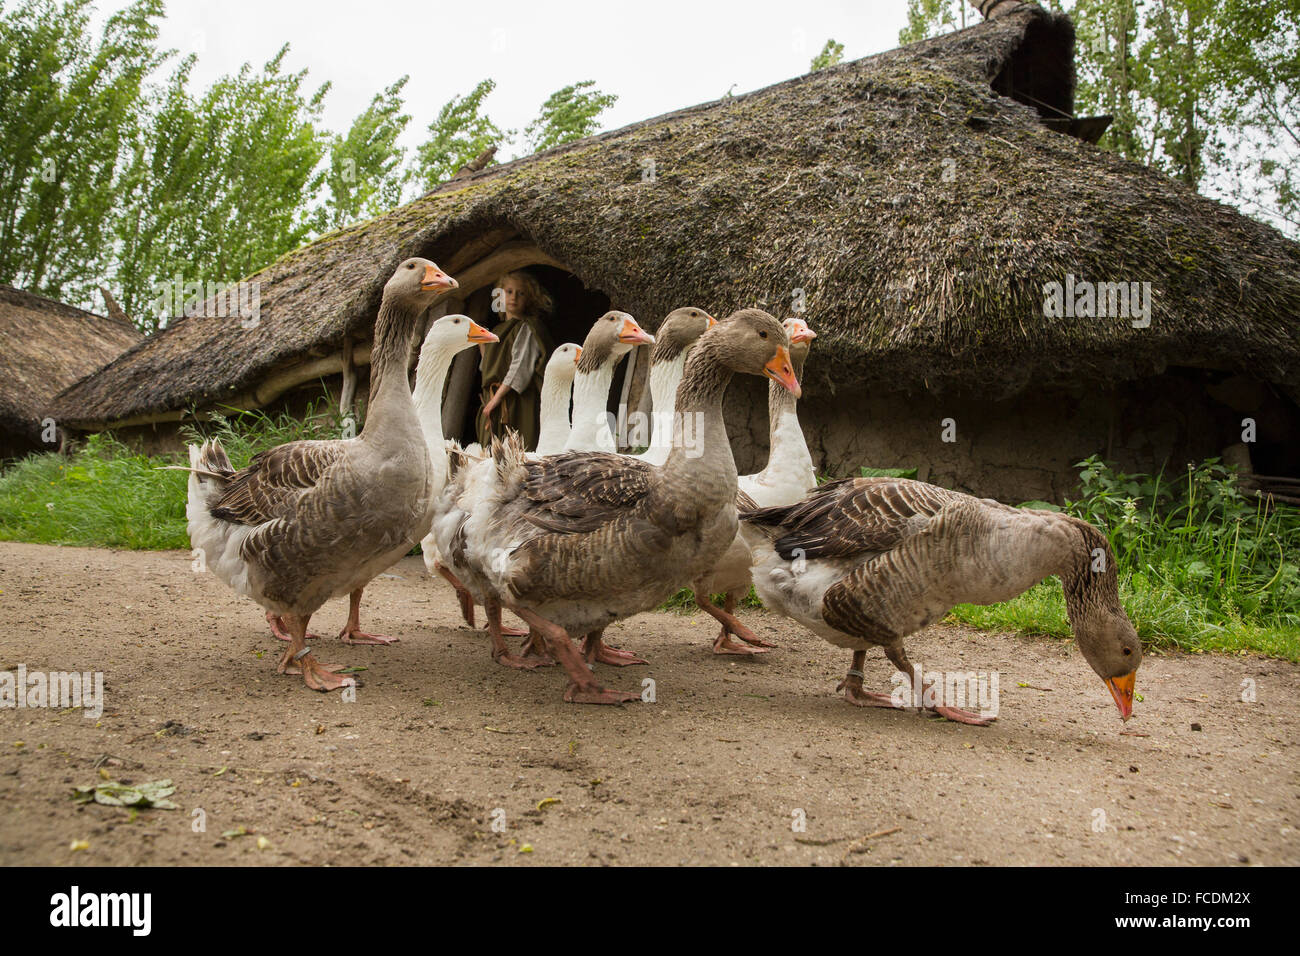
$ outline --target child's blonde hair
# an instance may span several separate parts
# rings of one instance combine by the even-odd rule
[[[502,275],[495,284],[495,288],[503,288],[507,280],[513,280],[522,286],[526,305],[523,310],[523,314],[536,315],[552,312],[554,304],[550,295],[536,278],[525,270],[515,270]]]

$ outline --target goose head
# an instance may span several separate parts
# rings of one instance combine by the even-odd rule
[[[701,335],[718,324],[716,319],[702,309],[691,307],[683,307],[675,310],[668,315],[661,324],[655,336],[656,342],[651,361],[655,363],[674,359],[695,344]]]
[[[1132,715],[1136,673],[1142,657],[1141,643],[1135,629],[1121,607],[1088,610],[1077,623],[1072,612],[1071,622],[1080,651],[1094,671],[1102,678],[1125,721]]]
[[[1088,522],[1075,518],[1070,518],[1083,538],[1082,547],[1075,551],[1069,569],[1062,573],[1068,615],[1080,652],[1094,671],[1104,681],[1125,722],[1132,714],[1136,674],[1142,658],[1142,645],[1134,627],[1120,604],[1114,555],[1105,536]]]
[[[439,355],[448,358],[474,345],[498,342],[498,336],[476,323],[468,316],[461,314],[451,314],[439,318],[432,323],[425,337],[421,350],[421,357]]]
[[[595,321],[582,346],[582,354],[578,364],[578,372],[592,372],[608,363],[615,362],[638,344],[654,344],[656,338],[643,330],[631,315],[620,311],[610,311]]]
[[[418,257],[412,257],[401,263],[384,287],[383,296],[385,300],[401,300],[421,310],[441,294],[457,288],[459,284],[431,261]]]
[[[782,324],[788,334],[791,345],[790,351],[798,369],[806,359],[810,349],[810,343],[817,335],[803,318],[791,317],[783,320]]]
[[[544,373],[545,381],[558,381],[562,383],[571,383],[576,375],[577,366],[583,351],[582,347],[573,343],[564,343],[557,347],[549,358]]]
[[[744,309],[734,313],[702,336],[697,349],[708,350],[718,362],[736,372],[759,375],[776,381],[798,398],[801,393],[800,385],[795,374],[790,354],[789,336],[781,323],[768,313],[758,309]]]

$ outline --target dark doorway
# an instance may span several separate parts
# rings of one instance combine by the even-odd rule
[[[569,341],[581,345],[597,318],[610,310],[610,298],[601,291],[586,288],[579,278],[564,270],[550,266],[536,265],[520,270],[529,273],[537,279],[551,296],[554,306],[546,322],[554,347]],[[457,428],[447,428],[448,423],[444,416],[444,428],[448,437],[457,437],[463,445],[477,441],[475,425],[482,405],[482,383],[477,371],[477,351],[469,350],[457,364],[474,362],[472,382],[464,399],[464,412]],[[492,284],[472,293],[466,301],[464,312],[491,330],[499,321],[499,316],[491,311],[493,288]],[[450,391],[458,385],[453,375],[448,387],[447,402],[453,402]],[[616,400],[621,384],[621,373],[611,390]],[[466,368],[460,380],[465,381]]]

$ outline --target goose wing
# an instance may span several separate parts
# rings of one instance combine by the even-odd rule
[[[286,444],[255,455],[248,466],[233,475],[223,495],[209,510],[213,516],[231,522],[254,526],[291,515],[303,493],[318,485],[322,478],[345,454],[345,443],[338,441],[300,441]]]
[[[597,452],[577,452],[552,456],[526,463],[527,473],[523,488],[527,504],[523,517],[533,525],[547,531],[565,534],[588,533],[631,511],[649,492],[654,468],[647,463],[616,454]]]
[[[858,478],[829,483],[803,501],[793,506],[742,512],[742,519],[758,524],[779,526],[780,533],[774,543],[778,554],[787,559],[799,551],[804,558],[845,557],[863,553],[888,551],[924,528],[943,507],[964,496],[923,482],[886,478]]]

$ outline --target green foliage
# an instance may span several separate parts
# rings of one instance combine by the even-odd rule
[[[373,98],[372,102],[356,119],[346,136],[331,134],[329,138],[329,166],[325,176],[327,199],[316,215],[316,228],[321,231],[338,228],[381,213],[399,204],[403,186],[410,173],[401,167],[405,151],[395,143],[411,119],[404,113],[401,92],[409,78],[405,76]]]
[[[1121,599],[1140,636],[1149,644],[1176,646],[1185,649],[1252,650],[1300,660],[1300,512],[1284,507],[1270,512],[1261,501],[1241,494],[1234,472],[1214,459],[1192,468],[1174,482],[1155,476],[1121,473],[1095,456],[1080,463],[1080,499],[1067,502],[1066,510],[1104,529],[1117,557]],[[1060,584],[1053,578],[1009,603],[984,607],[962,605],[952,611],[955,619],[983,627],[1003,627],[1062,636],[1070,635]]]
[[[1232,90],[1232,95],[1224,98],[1215,118],[1222,132],[1211,138],[1207,148],[1211,167],[1221,172],[1216,191],[1228,201],[1237,202],[1294,236],[1300,236],[1300,54],[1300,0],[1223,0],[1221,14],[1214,22],[1202,71],[1216,89]]]
[[[918,474],[918,468],[879,468],[863,466],[860,469],[860,477],[874,477],[916,479]]]
[[[599,128],[598,116],[617,101],[617,97],[594,89],[594,81],[588,80],[567,86],[553,93],[542,105],[539,116],[525,127],[525,136],[533,151],[540,151],[590,135]]]
[[[189,543],[185,516],[187,473],[163,467],[189,462],[180,455],[150,456],[137,454],[110,434],[96,434],[70,456],[48,453],[29,456],[0,471],[0,540],[137,549],[188,549]],[[211,437],[220,439],[236,468],[246,465],[254,453],[292,440],[338,438],[342,429],[336,415],[311,408],[303,421],[285,414],[272,418],[260,412],[241,412],[228,417],[218,417],[182,432],[188,441]]]
[[[246,63],[237,74],[220,78],[197,100],[186,90],[193,60],[186,58],[154,98],[147,126],[138,133],[131,171],[121,195],[117,231],[121,252],[113,284],[120,289],[123,308],[149,331],[169,316],[159,315],[157,283],[171,283],[175,276],[212,283],[233,282],[252,273],[305,242],[311,232],[312,218],[306,209],[326,177],[316,170],[325,154],[326,142],[316,128],[327,83],[307,98],[302,89],[307,72],[283,73],[287,44],[257,73]]]
[[[89,35],[90,0],[70,0],[59,7],[51,0],[28,0],[0,16],[0,281],[59,298],[86,301],[106,268],[112,243],[111,214],[118,204],[119,183],[133,130],[140,124],[140,90],[145,78],[163,59],[154,46],[162,13],[162,0],[140,0],[109,17],[97,42]]]
[[[1158,168],[1192,188],[1234,204],[1294,236],[1300,234],[1300,59],[1300,0],[1052,0],[1044,5],[1070,14],[1076,26],[1076,115],[1108,114],[1114,118],[1100,145],[1135,161]],[[908,25],[899,35],[904,44],[946,32],[965,24],[965,0],[908,0]]]
[[[965,0],[907,0],[908,25],[899,32],[899,43],[904,45],[967,26],[967,13]]]
[[[699,608],[694,599],[694,593],[691,588],[683,587],[655,610],[689,614],[699,612]],[[738,606],[744,608],[762,608],[762,603],[752,585],[745,596],[738,601]],[[717,606],[722,607],[726,595],[719,593],[711,595],[711,599]]]
[[[414,175],[426,191],[450,178],[455,172],[489,147],[503,142],[514,135],[514,130],[502,130],[482,112],[483,100],[495,89],[495,81],[486,78],[464,97],[454,97],[443,106],[435,120],[428,127],[429,139],[418,147]]]
[[[135,454],[110,435],[94,435],[83,448],[67,458],[52,452],[29,456],[0,474],[0,539],[74,545],[140,549],[187,548],[189,543],[185,528],[186,474],[178,471],[159,470],[158,465],[180,462],[176,457],[157,459]]]
[[[830,38],[826,42],[822,50],[811,62],[810,71],[815,72],[830,66],[834,66],[842,61],[843,57],[844,45]]]

